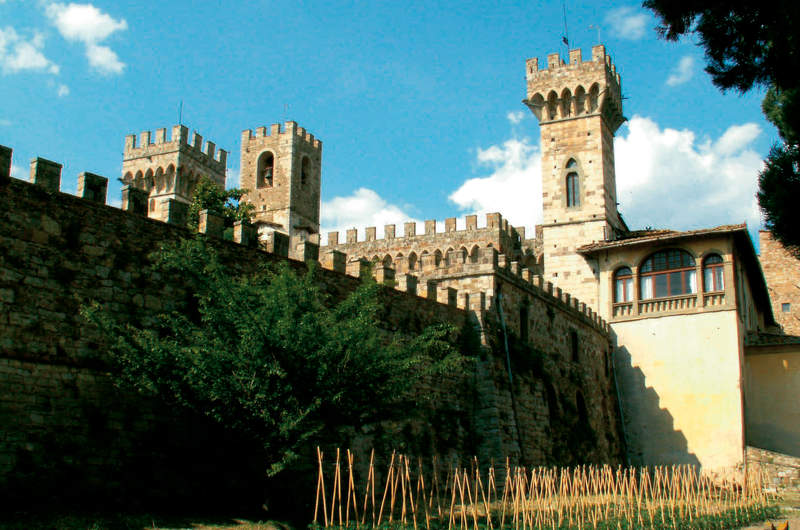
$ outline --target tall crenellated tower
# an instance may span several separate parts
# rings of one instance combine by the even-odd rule
[[[623,122],[620,77],[602,45],[593,46],[591,61],[583,61],[580,48],[569,52],[569,63],[565,64],[558,53],[548,55],[547,70],[539,70],[537,57],[526,61],[527,98],[524,102],[539,120],[541,133],[543,210],[542,237],[545,278],[597,309],[598,289],[598,267],[575,252],[576,247],[595,241],[609,240],[628,230],[617,211],[613,142],[615,132]]]
[[[197,182],[203,177],[209,178],[224,188],[226,174],[227,152],[221,149],[217,150],[213,142],[207,141],[203,147],[203,137],[194,132],[191,145],[188,141],[188,128],[182,125],[177,125],[172,128],[171,140],[167,141],[165,128],[156,129],[154,137],[150,131],[141,132],[139,146],[136,135],[128,135],[125,139],[122,173],[122,182],[148,192],[147,216],[166,221],[167,212],[166,205],[168,200],[172,199],[189,204]]]
[[[303,240],[319,233],[320,207],[322,142],[292,121],[287,121],[282,129],[280,124],[272,124],[270,128],[262,127],[243,131],[242,136],[240,186],[250,192],[243,198],[256,206],[254,221],[259,227],[259,238],[271,231],[278,231]]]

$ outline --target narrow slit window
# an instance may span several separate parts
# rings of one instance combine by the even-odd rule
[[[567,207],[574,207],[580,205],[579,192],[578,178],[578,174],[573,172],[568,174],[566,178],[567,198]]]

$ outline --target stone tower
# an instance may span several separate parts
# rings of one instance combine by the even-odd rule
[[[125,139],[122,173],[124,183],[144,191],[148,194],[147,207],[147,216],[167,221],[167,203],[170,199],[189,204],[197,182],[205,176],[225,188],[227,152],[221,149],[217,150],[213,142],[207,141],[203,149],[203,137],[194,132],[191,145],[188,141],[188,128],[182,125],[177,125],[172,128],[172,140],[166,141],[166,128],[156,129],[154,138],[150,131],[141,132],[139,146],[135,135],[128,135]]]
[[[282,129],[281,124],[273,124],[268,131],[266,127],[259,127],[254,130],[245,130],[242,134],[240,187],[249,190],[244,199],[255,205],[254,223],[258,226],[260,239],[273,230],[304,240],[313,235],[319,237],[322,142],[290,120]]]
[[[628,230],[617,211],[613,142],[614,134],[623,122],[620,77],[602,45],[593,46],[591,61],[583,61],[580,49],[569,51],[569,64],[565,64],[558,53],[548,55],[547,70],[539,70],[537,57],[526,61],[527,98],[524,102],[539,120],[541,133],[543,212],[542,235],[545,278],[597,310],[598,290],[598,267],[574,251],[577,247],[595,241],[609,240]]]

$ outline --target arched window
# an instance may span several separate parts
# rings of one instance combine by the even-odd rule
[[[703,265],[704,279],[704,292],[723,291],[724,289],[723,259],[717,254],[711,254],[705,258]]]
[[[268,151],[261,154],[258,160],[257,169],[257,175],[256,188],[273,187],[274,164],[274,155]]]
[[[417,257],[416,253],[412,251],[409,255],[408,260],[408,270],[412,271],[416,270],[417,262]]]
[[[477,245],[473,246],[469,254],[469,262],[472,263],[477,263],[479,259],[479,248]]]
[[[558,100],[557,94],[553,91],[551,91],[548,96],[547,103],[547,115],[549,120],[553,120],[557,118]]]
[[[571,170],[566,177],[566,202],[567,207],[574,207],[580,205],[579,181],[577,172]],[[565,167],[568,169],[577,169],[577,164],[574,159],[570,159]]]
[[[301,164],[301,171],[300,180],[301,188],[306,188],[308,184],[310,173],[310,162],[308,157],[303,157]]]
[[[628,267],[621,267],[614,272],[614,302],[618,303],[623,302],[629,302],[633,301],[633,275],[631,269]]]
[[[640,269],[640,292],[642,300],[697,293],[695,260],[688,252],[678,249],[672,249],[657,252],[644,261]]]

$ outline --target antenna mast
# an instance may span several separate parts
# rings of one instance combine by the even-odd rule
[[[562,41],[567,49],[567,58],[569,55],[569,43],[567,23],[566,9],[565,0],[562,0],[562,8],[564,27],[564,32],[562,36]]]

